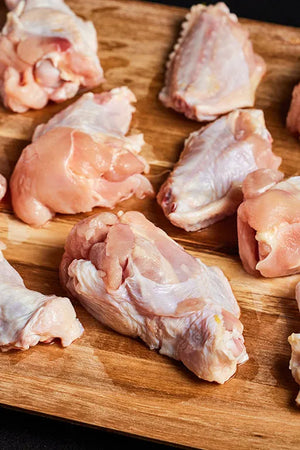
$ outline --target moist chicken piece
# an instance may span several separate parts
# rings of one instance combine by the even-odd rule
[[[289,336],[288,341],[291,346],[292,353],[289,365],[289,367],[295,380],[299,385],[300,383],[300,333],[293,333]],[[300,405],[300,392],[299,392],[296,398],[296,402],[299,407]]]
[[[175,225],[189,231],[196,231],[208,226],[235,212],[242,199],[241,184],[248,173],[260,168],[265,167],[277,169],[281,162],[281,158],[276,156],[272,152],[272,138],[265,126],[264,116],[261,110],[250,109],[246,110],[236,110],[220,118],[213,123],[191,134],[185,142],[184,149],[176,166],[158,193],[157,199],[168,219]]]
[[[60,339],[62,346],[68,346],[83,333],[83,327],[77,318],[73,307],[69,299],[64,297],[49,296],[30,290],[25,287],[22,279],[18,273],[6,260],[0,250],[0,351],[6,351],[14,349],[26,350],[40,342],[49,343],[56,339]],[[0,249],[4,248],[3,244],[0,243]]]
[[[33,226],[41,226],[53,217],[56,212],[70,214],[89,211],[96,206],[112,208],[119,202],[128,198],[134,194],[139,198],[154,194],[151,184],[142,172],[148,172],[148,165],[138,154],[144,142],[142,134],[126,136],[135,108],[130,104],[136,100],[134,95],[126,86],[99,94],[86,93],[76,102],[53,117],[47,124],[38,126],[33,137],[33,142],[24,149],[15,167],[10,183],[13,209],[17,216],[25,222]]]
[[[235,373],[237,365],[246,361],[247,357],[242,334],[243,327],[239,319],[240,311],[229,283],[219,268],[207,266],[187,253],[161,230],[152,224],[140,212],[126,212],[117,216],[111,213],[103,213],[92,216],[76,224],[67,238],[65,249],[60,268],[61,281],[69,293],[78,299],[82,304],[94,317],[107,326],[123,334],[134,337],[139,337],[152,349],[157,349],[163,354],[181,361],[189,369],[199,377],[209,381],[223,383]]]
[[[238,23],[237,15],[231,14],[225,3],[218,3],[214,5],[205,6],[201,4],[193,6],[183,25],[181,34],[167,65],[165,85],[158,98],[167,106],[185,114],[188,118],[203,121],[213,120],[218,116],[240,107],[254,106],[255,91],[265,72],[266,66],[263,59],[253,52],[253,48],[246,29]]]
[[[2,175],[0,173],[0,201],[2,200],[6,193],[7,187],[7,183],[6,178]]]
[[[300,83],[294,87],[292,95],[292,98],[289,110],[287,117],[287,127],[290,131],[291,133],[299,135],[300,133]]]
[[[291,346],[292,352],[289,367],[295,380],[299,385],[300,383],[300,334],[293,333],[289,336],[288,340]],[[299,282],[296,287],[296,298],[299,310],[300,308],[300,282]],[[296,401],[297,405],[300,406],[300,391],[297,396]]]
[[[6,5],[13,10],[7,14],[7,20],[0,37],[0,92],[5,106],[16,112],[23,112],[31,108],[36,109],[41,109],[50,101],[61,102],[76,95],[80,87],[89,88],[95,87],[104,81],[102,69],[97,54],[97,37],[95,28],[91,22],[84,21],[73,13],[71,9],[61,0],[9,0]]]
[[[245,270],[251,274],[256,275],[260,274],[266,277],[276,277],[300,273],[300,176],[295,176],[282,181],[283,173],[260,169],[248,175],[243,185],[244,200],[238,210],[238,240],[240,256]]]
[[[16,6],[23,0],[5,0],[5,3],[8,9],[11,10],[15,8],[16,8]]]

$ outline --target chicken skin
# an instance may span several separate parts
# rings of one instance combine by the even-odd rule
[[[46,296],[37,292],[30,290],[25,287],[22,279],[18,273],[6,260],[0,249],[0,351],[6,351],[14,349],[26,350],[40,342],[49,343],[56,339],[60,339],[62,346],[68,346],[83,333],[83,328],[76,316],[75,311],[69,299],[64,297]],[[0,248],[3,249],[4,245],[0,243]]]
[[[2,200],[6,193],[7,189],[7,182],[5,177],[1,174],[0,175],[0,201]]]
[[[253,52],[252,44],[245,28],[239,24],[236,15],[232,14],[224,3],[218,3],[214,5],[205,6],[201,4],[193,6],[183,25],[181,34],[167,65],[165,85],[158,97],[163,104],[185,114],[188,118],[200,121],[212,121],[218,116],[240,107],[249,107],[254,105],[256,89],[266,70],[264,60]]]
[[[72,10],[61,0],[8,0],[7,5],[11,10],[7,15],[7,20],[0,37],[0,93],[5,106],[16,112],[24,112],[31,108],[36,109],[41,109],[51,100],[55,102],[61,102],[75,96],[80,87],[89,88],[95,87],[104,81],[102,69],[97,54],[97,38],[95,28],[91,22],[86,22],[74,14]]]
[[[60,269],[61,282],[72,296],[76,297],[93,316],[105,325],[123,334],[134,337],[139,337],[152,349],[158,349],[160,353],[179,360],[199,377],[209,381],[223,383],[235,373],[237,365],[244,362],[248,359],[244,344],[243,327],[239,319],[240,310],[227,279],[219,268],[207,266],[187,253],[161,230],[150,222],[140,212],[127,212],[117,215],[110,213],[101,213],[85,219],[74,226],[67,239]]]
[[[24,149],[17,163],[11,178],[10,185],[14,212],[23,221],[33,226],[41,226],[51,219],[56,212],[68,214],[90,211],[96,206],[112,208],[119,202],[128,198],[134,194],[139,198],[153,194],[152,185],[142,173],[148,171],[148,165],[138,154],[144,142],[142,134],[126,136],[135,108],[130,104],[136,100],[133,94],[126,86],[99,94],[86,93],[76,102],[53,117],[47,124],[38,126],[33,136],[33,142]]]
[[[235,212],[242,199],[241,185],[247,174],[259,168],[269,168],[278,169],[282,159],[272,153],[272,138],[266,127],[262,110],[247,109],[234,111],[210,124],[191,134],[185,142],[184,149],[176,166],[160,189],[157,199],[168,219],[175,225],[189,231],[197,231],[210,225]]]
[[[291,104],[288,112],[287,119],[286,123],[287,127],[291,133],[296,135],[300,135],[300,82],[299,84],[295,86],[293,90]]]
[[[300,383],[300,333],[296,334],[297,333],[293,333],[289,336],[288,340],[291,346],[292,352],[289,367],[295,380],[299,385]],[[299,282],[296,287],[296,299],[298,306],[299,310],[300,308],[300,282]],[[297,405],[300,406],[300,391],[297,396],[296,401]]]
[[[256,275],[260,274],[265,277],[277,277],[299,273],[300,269],[300,176],[295,176],[282,181],[283,173],[266,169],[261,169],[248,175],[243,184],[244,200],[238,210],[238,237],[239,253],[245,270],[251,274]]]

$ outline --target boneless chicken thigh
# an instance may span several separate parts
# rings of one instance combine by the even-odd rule
[[[283,176],[281,172],[265,169],[261,169],[248,175],[243,184],[244,201],[238,208],[238,237],[239,253],[245,270],[254,275],[260,274],[266,277],[277,277],[299,273],[300,269],[300,176],[295,176],[282,181]]]
[[[299,385],[300,383],[300,334],[298,333],[293,333],[289,336],[288,340],[291,346],[292,352],[289,367],[295,380]],[[299,282],[296,287],[296,298],[298,305],[299,310],[300,308],[300,282]],[[300,406],[300,391],[296,399],[296,403]]]
[[[33,137],[33,142],[24,149],[13,172],[10,183],[13,209],[17,216],[25,222],[34,226],[41,226],[53,217],[56,212],[70,214],[89,211],[96,206],[113,207],[119,202],[130,197],[134,194],[140,198],[153,193],[151,184],[142,173],[148,170],[147,164],[138,154],[144,142],[142,133],[126,137],[134,109],[131,103],[135,101],[135,96],[128,88],[124,87],[100,94],[86,93],[76,102],[53,117],[47,124],[38,126]]]
[[[83,328],[76,316],[75,311],[69,299],[64,297],[49,296],[30,290],[25,287],[22,279],[18,273],[6,260],[0,249],[0,351],[6,351],[14,349],[26,350],[40,342],[49,343],[56,339],[60,339],[62,346],[68,346],[83,333]],[[0,248],[3,249],[4,245],[0,243]]]
[[[73,13],[71,9],[61,0],[15,0],[6,2],[11,10],[7,15],[7,20],[0,37],[0,92],[5,106],[16,112],[23,112],[31,108],[36,109],[41,109],[50,101],[60,102],[73,97],[80,87],[92,88],[104,81],[102,69],[97,54],[97,38],[95,29],[92,23],[84,21]]]
[[[185,114],[188,118],[203,121],[213,120],[218,116],[240,107],[254,106],[256,89],[266,69],[263,59],[254,53],[247,31],[243,26],[239,24],[236,15],[232,14],[224,3],[218,3],[214,5],[205,6],[201,4],[193,6],[182,27],[181,35],[167,64],[165,86],[158,97],[165,105]]]
[[[209,381],[223,383],[235,373],[237,365],[247,360],[247,356],[242,335],[243,327],[239,320],[240,310],[227,280],[219,268],[207,266],[187,253],[161,230],[152,224],[140,212],[127,212],[123,214],[101,213],[83,220],[75,225],[67,239],[60,269],[62,283],[70,294],[77,298],[94,317],[107,326],[123,334],[134,337],[139,337],[152,349],[157,349],[163,354],[181,361],[199,377]]]
[[[236,110],[191,134],[185,142],[184,149],[176,166],[158,193],[157,199],[168,219],[176,226],[183,228],[187,231],[194,231],[199,230],[235,212],[242,199],[241,184],[248,173],[263,167],[278,169],[282,159],[272,154],[272,138],[266,127],[262,110],[247,109],[243,110]]]

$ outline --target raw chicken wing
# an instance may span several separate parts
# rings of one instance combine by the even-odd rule
[[[153,193],[151,183],[141,173],[148,170],[147,164],[138,154],[144,142],[142,133],[126,137],[134,109],[130,102],[136,101],[133,94],[126,86],[99,94],[86,93],[76,102],[53,117],[47,124],[38,126],[34,134],[32,143],[24,149],[16,165],[10,181],[13,208],[19,218],[33,226],[41,226],[54,216],[55,212],[71,214],[89,211],[96,206],[113,207],[119,202],[130,197],[134,194],[140,198]]]
[[[292,352],[289,367],[295,380],[299,385],[300,383],[300,334],[292,333],[293,334],[289,336],[288,340],[291,346]],[[299,310],[300,308],[300,282],[299,282],[296,287],[296,298],[298,305]],[[297,396],[296,401],[297,405],[300,406],[300,391]]]
[[[79,87],[92,88],[104,81],[103,74],[97,55],[97,38],[95,29],[92,22],[86,22],[74,14],[72,10],[61,0],[8,0],[7,5],[12,11],[8,13],[7,20],[0,37],[0,92],[5,106],[16,112],[23,112],[31,108],[36,109],[41,109],[50,101],[61,102],[76,95]]]
[[[203,121],[213,120],[218,116],[240,107],[253,106],[255,99],[255,91],[266,69],[263,59],[254,53],[247,31],[238,22],[236,15],[232,14],[224,3],[218,3],[214,5],[205,6],[201,4],[193,6],[183,25],[181,34],[167,65],[165,85],[159,96],[160,100],[167,106],[185,114],[188,118]]]
[[[7,183],[6,178],[2,175],[0,173],[0,201],[2,200],[6,193],[7,187]]]
[[[185,142],[184,149],[176,166],[158,193],[157,199],[168,219],[175,225],[189,231],[195,231],[203,228],[235,212],[242,199],[241,184],[248,173],[260,168],[265,167],[277,169],[281,162],[281,158],[276,156],[272,152],[272,138],[265,126],[264,116],[261,110],[250,109],[246,110],[237,110],[217,120],[213,123],[191,134]]]
[[[30,290],[25,287],[22,279],[18,273],[6,260],[3,256],[0,249],[0,351],[6,351],[14,349],[26,350],[40,342],[49,343],[58,338],[64,347],[69,345],[83,333],[83,327],[77,318],[73,307],[69,299],[64,297],[46,296],[35,291]]]
[[[251,274],[260,274],[266,277],[276,277],[300,273],[300,176],[295,176],[282,181],[283,176],[282,172],[262,169],[248,175],[243,184],[244,200],[238,210],[238,240],[240,256],[245,270]]]
[[[296,87],[295,85],[292,95],[292,99],[289,111],[287,117],[287,127],[290,131],[291,133],[299,135],[300,133],[300,82]]]
[[[157,349],[163,354],[181,361],[199,377],[209,381],[223,383],[235,373],[237,364],[247,361],[247,356],[242,335],[243,327],[239,319],[240,311],[228,281],[219,268],[207,266],[187,253],[161,230],[152,224],[140,212],[128,212],[117,216],[111,213],[104,213],[92,216],[76,224],[68,237],[60,269],[62,283],[71,295],[77,298],[92,315],[104,324],[123,334],[134,337],[139,337],[152,349]]]

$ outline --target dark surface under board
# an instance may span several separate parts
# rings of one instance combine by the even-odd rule
[[[287,0],[283,1],[277,0],[229,0],[225,2],[232,11],[240,17],[245,17],[251,19],[291,26],[300,27],[300,4],[299,0]],[[198,2],[194,0],[149,0],[158,3],[188,8]],[[218,0],[213,1],[204,1],[205,4],[214,4],[218,2]]]
[[[123,448],[138,449],[143,448],[144,450],[151,449],[163,450],[169,448],[169,446],[111,433],[53,419],[30,414],[26,412],[18,411],[0,407],[0,446],[1,450],[12,449],[28,449],[32,450],[43,449],[100,449]],[[230,9],[239,16],[246,17],[258,20],[277,23],[294,26],[300,26],[300,6],[298,1],[286,0],[282,2],[271,0],[230,0],[226,2]],[[186,7],[190,7],[194,2],[190,0],[156,0],[157,3]],[[216,3],[207,0],[205,4]]]

